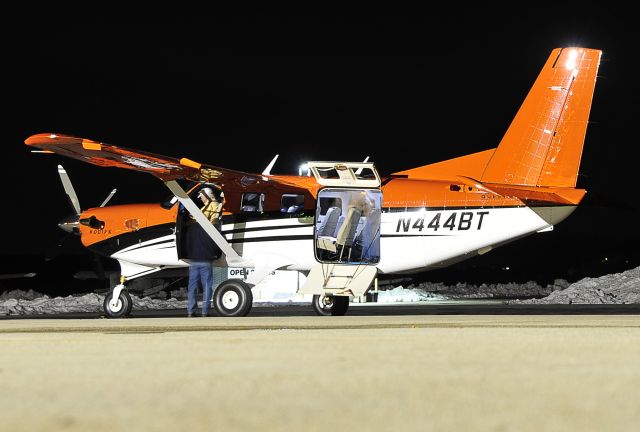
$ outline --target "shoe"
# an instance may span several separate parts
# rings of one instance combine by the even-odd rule
[[[194,317],[194,314],[192,313],[188,313],[187,317],[190,318]]]
[[[200,316],[204,317],[208,317],[208,313],[202,313],[202,315]]]

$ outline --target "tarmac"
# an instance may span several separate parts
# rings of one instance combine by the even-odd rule
[[[239,318],[200,318],[162,317],[112,320],[104,319],[17,319],[0,321],[0,430],[58,431],[167,430],[214,431],[324,431],[328,430],[405,431],[445,430],[484,431],[568,431],[635,431],[640,423],[640,317],[636,314],[613,315],[417,315],[328,317],[308,316],[262,316]]]

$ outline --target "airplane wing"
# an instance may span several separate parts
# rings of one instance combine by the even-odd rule
[[[179,159],[143,151],[130,149],[94,141],[89,139],[50,133],[42,133],[31,136],[24,141],[26,145],[59,154],[103,167],[114,167],[128,169],[150,173],[165,182],[181,178],[193,181],[207,181],[225,184],[225,190],[242,189],[248,185],[260,180],[259,176],[219,167],[202,164],[186,158]]]
[[[225,253],[228,265],[247,266],[254,266],[241,257],[203,214],[178,183],[176,179],[186,179],[192,181],[214,182],[224,186],[225,192],[241,190],[248,186],[260,181],[262,177],[242,172],[198,163],[186,158],[179,159],[143,151],[135,150],[94,141],[89,139],[49,133],[44,133],[31,136],[25,140],[25,144],[45,151],[59,154],[103,167],[115,167],[150,173],[160,179],[170,189],[221,249]]]

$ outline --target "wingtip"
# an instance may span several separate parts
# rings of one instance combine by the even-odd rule
[[[31,146],[53,141],[56,140],[61,136],[59,134],[51,133],[39,133],[30,136],[24,141],[26,145],[31,145]]]

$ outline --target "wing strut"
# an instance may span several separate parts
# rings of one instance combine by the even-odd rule
[[[194,218],[203,228],[225,255],[228,266],[241,267],[253,267],[253,264],[248,263],[245,259],[238,254],[226,240],[224,236],[216,229],[200,210],[178,183],[174,180],[164,182],[165,184]]]

